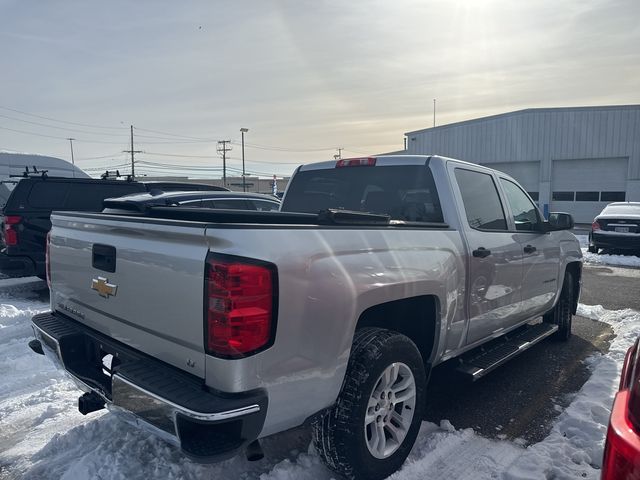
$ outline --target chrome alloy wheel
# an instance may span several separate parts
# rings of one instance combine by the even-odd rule
[[[404,440],[411,426],[415,410],[416,394],[416,388],[414,376],[410,368],[406,364],[400,362],[390,364],[379,377],[370,396],[364,422],[364,431],[368,450],[375,458],[384,459],[393,454],[400,446]]]

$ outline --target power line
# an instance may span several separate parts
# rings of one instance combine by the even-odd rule
[[[115,130],[119,130],[124,127],[103,126],[99,125],[95,125],[83,123],[71,122],[67,121],[44,116],[30,113],[16,109],[0,106],[0,109],[11,111],[17,113],[24,115],[33,117],[71,125],[82,126],[92,128],[111,129]]]
[[[51,138],[61,140],[65,140],[65,138],[63,137],[58,137],[44,134],[40,134],[14,129],[9,128],[0,126],[0,129],[14,132],[24,134],[37,136],[42,137]]]
[[[166,153],[145,151],[145,154],[150,155],[169,157],[184,158],[204,158],[208,159],[212,157],[209,155],[192,155],[182,154]],[[275,162],[263,160],[252,160],[249,162],[254,163],[268,164],[279,165],[298,165],[302,162]],[[242,158],[235,157],[227,156],[227,159],[240,160]]]
[[[197,165],[190,165],[172,164],[152,162],[143,160],[140,160],[135,162],[139,168],[150,168],[170,170],[185,170],[197,172],[201,172],[205,173],[208,171],[219,171],[220,167],[205,166]],[[241,171],[241,169],[239,168],[228,166],[227,169]],[[266,173],[264,174],[271,175],[271,173]],[[252,170],[253,173],[258,171]]]
[[[99,159],[110,158],[120,155],[122,153],[120,150],[119,152],[107,155],[91,157],[80,158],[77,160],[82,161],[95,160]]]
[[[68,137],[60,137],[21,130],[4,127],[0,126],[0,129],[28,135],[55,139],[60,140],[66,140]],[[121,142],[97,141],[86,140],[76,139],[76,141],[84,143],[107,144],[117,145],[121,145],[123,143]]]
[[[0,114],[0,117],[32,125],[48,128],[60,130],[67,132],[83,133],[91,135],[97,135],[113,137],[121,137],[121,134],[109,132],[93,132],[74,128],[57,126],[39,122],[35,122],[14,117],[8,115]],[[190,138],[190,141],[183,140],[177,141],[155,142],[147,142],[150,143],[166,143],[170,144],[187,143],[195,143],[212,142],[212,140],[187,137],[184,138]],[[138,138],[145,138],[161,140],[168,140],[166,136],[164,137],[149,135],[138,134]]]
[[[164,131],[136,127],[136,130],[163,135],[164,137],[150,135],[138,134],[137,137],[163,141],[154,142],[148,141],[144,144],[179,144],[202,143],[213,143],[217,141],[211,138],[173,133]],[[122,131],[126,127],[120,126],[116,127],[78,122],[74,122],[36,114],[0,105],[1,109],[27,116],[64,124],[99,129],[118,130]],[[294,148],[290,147],[245,143],[245,147],[263,150],[296,153],[303,153],[333,151],[335,147]],[[82,130],[49,125],[0,114],[3,118],[44,127],[95,135],[118,137],[118,133],[92,132]],[[4,127],[0,127],[5,130],[30,135],[65,140],[66,138]],[[77,142],[101,144],[122,144],[119,142],[113,142],[93,140],[77,139]],[[343,150],[362,155],[367,155],[367,153],[346,148]],[[169,140],[166,136],[174,137],[180,140]],[[240,145],[238,141],[232,141],[231,144]],[[195,154],[189,157],[199,158]],[[201,158],[210,158],[210,156],[201,156]]]
[[[102,171],[116,169],[127,167],[131,164],[127,163],[125,163],[114,165],[110,165],[95,167],[84,168],[83,171],[90,172]]]
[[[71,132],[86,133],[92,135],[96,135],[109,136],[113,137],[119,135],[115,133],[97,132],[92,132],[85,130],[81,130],[74,128],[51,125],[39,122],[35,122],[14,117],[8,115],[0,114],[0,117],[15,121],[38,126],[60,130],[67,132]]]
[[[213,142],[216,141],[212,139],[199,137],[189,136],[178,134],[160,131],[156,130],[146,129],[138,127],[135,128],[138,130],[152,133],[156,133],[164,135],[169,136],[179,137],[187,139],[205,141],[209,142]]]
[[[297,149],[285,147],[270,146],[254,144],[246,143],[245,141],[245,146],[247,147],[264,150],[277,151],[297,153],[313,152],[317,152],[333,150],[335,149],[334,147],[320,148]],[[240,143],[234,140],[233,145],[240,145]]]

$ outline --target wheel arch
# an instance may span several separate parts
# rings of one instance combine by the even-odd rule
[[[421,295],[402,299],[395,300],[372,306],[363,311],[356,324],[356,331],[368,327],[378,327],[398,332],[406,336],[415,343],[422,356],[426,367],[432,365],[437,352],[437,347],[440,336],[440,301],[436,295]]]
[[[577,314],[577,308],[579,301],[582,279],[582,262],[578,261],[567,263],[565,269],[565,273],[563,277],[566,276],[566,273],[570,273],[572,278],[573,298],[572,312],[574,315]]]

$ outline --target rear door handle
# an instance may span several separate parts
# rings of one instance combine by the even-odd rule
[[[475,250],[474,249],[472,253],[474,257],[479,258],[484,258],[490,255],[491,255],[491,251],[483,247],[479,247],[479,248]]]
[[[535,247],[531,245],[526,245],[524,248],[524,252],[528,254],[534,253],[537,250],[536,247]]]

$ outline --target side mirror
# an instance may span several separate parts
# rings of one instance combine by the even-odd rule
[[[574,228],[574,221],[572,215],[565,213],[554,212],[549,214],[549,218],[547,224],[547,231],[552,231],[569,230]]]

